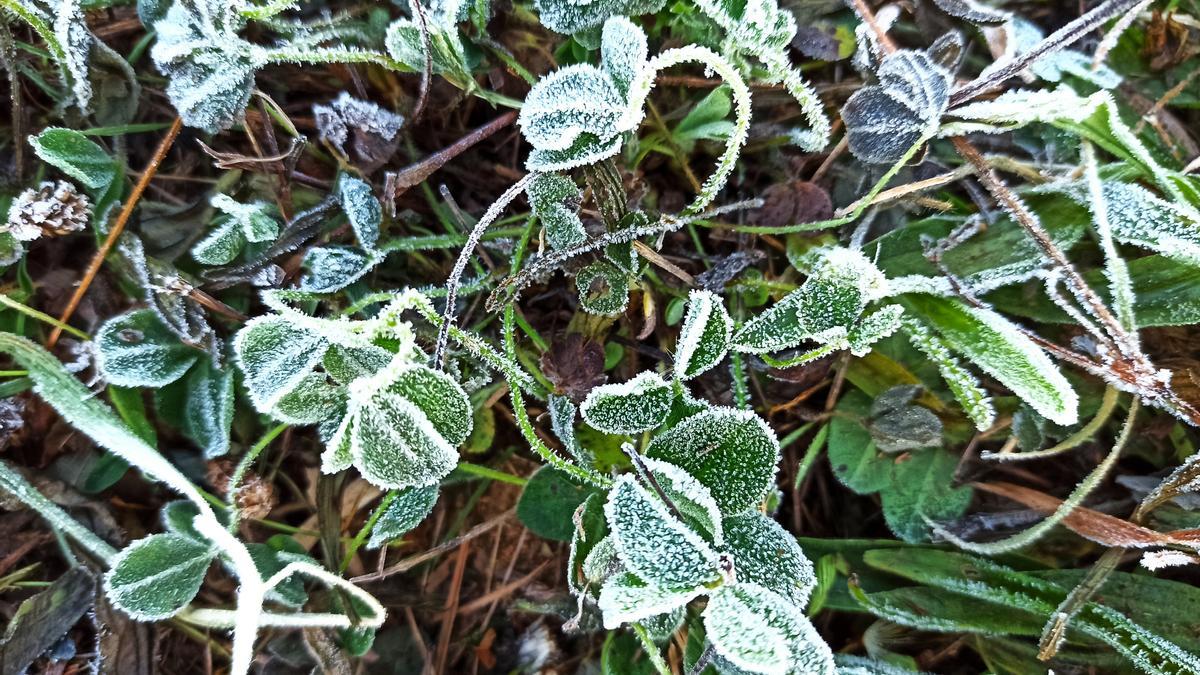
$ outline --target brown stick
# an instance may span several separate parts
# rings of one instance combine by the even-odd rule
[[[134,209],[181,130],[182,126],[182,118],[176,117],[137,182],[100,248],[92,259],[81,281],[60,317],[60,322],[64,323],[68,321],[75,311],[98,273],[106,257],[110,253],[124,229]],[[46,343],[47,348],[52,348],[61,336],[62,329],[55,327]]]

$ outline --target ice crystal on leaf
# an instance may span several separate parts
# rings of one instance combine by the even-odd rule
[[[613,532],[618,556],[626,568],[650,584],[667,589],[684,591],[696,588],[720,579],[717,551],[697,533],[672,514],[667,504],[638,484],[633,475],[627,474],[619,478],[610,493],[605,508],[608,523]]]
[[[543,25],[554,31],[565,34],[573,34],[603,25],[608,18],[616,16],[629,16],[656,13],[662,9],[666,0],[535,0],[534,4]]]
[[[467,54],[456,24],[463,18],[462,12],[466,7],[457,0],[435,0],[422,10],[414,5],[421,0],[410,0],[409,5],[412,18],[399,19],[390,25],[385,40],[386,48],[393,59],[416,71],[423,71],[432,54],[431,71],[455,80],[456,85],[466,87],[474,85]],[[424,14],[424,32],[419,12]],[[427,48],[423,32],[427,35],[429,42]]]
[[[387,542],[400,538],[416,527],[433,509],[438,499],[438,485],[404,489],[399,492],[376,522],[366,548],[378,548]]]
[[[766,587],[787,599],[799,608],[805,606],[817,582],[813,565],[800,549],[795,537],[774,520],[757,510],[750,510],[743,513],[726,517],[723,524],[727,550],[733,555],[735,572],[738,583],[753,583]]]
[[[933,135],[949,101],[951,74],[924,52],[901,50],[887,56],[877,70],[878,84],[861,88],[848,99],[842,111],[851,152],[862,161],[874,164],[893,164],[901,159],[910,148]]]
[[[355,143],[366,142],[372,136],[386,143],[395,140],[405,121],[403,116],[389,111],[370,101],[355,98],[347,92],[341,92],[337,98],[325,105],[313,105],[313,113],[321,138],[325,140],[344,153],[348,152],[347,143]]]
[[[735,514],[757,506],[773,484],[780,455],[779,443],[773,431],[762,419],[750,411],[741,411],[728,408],[712,408],[690,416],[654,438],[646,450],[647,457],[660,459],[680,467],[698,480],[710,490],[723,514]]]
[[[630,573],[618,573],[608,577],[601,587],[598,606],[602,613],[605,628],[611,630],[618,628],[623,624],[637,622],[681,608],[707,590],[703,585],[682,589],[675,589],[649,583]]]
[[[633,434],[659,426],[667,416],[673,396],[672,386],[655,373],[647,371],[624,383],[602,385],[594,388],[583,402],[580,409],[585,421],[596,430],[614,434]]]
[[[158,38],[151,50],[151,56],[159,69],[170,80],[165,91],[186,125],[212,133],[227,129],[240,119],[249,100],[256,71],[268,62],[263,49],[240,38],[238,34],[245,22],[238,10],[239,4],[230,0],[175,0],[162,19],[154,25]]]
[[[766,675],[792,675],[811,674],[832,675],[836,672],[831,651],[799,608],[785,598],[762,586],[751,583],[725,584],[712,593],[703,615],[706,636],[720,656],[736,667],[748,672]]]
[[[529,170],[541,172],[563,170],[593,163],[615,154],[620,146],[620,135],[635,128],[641,120],[641,110],[632,110],[627,99],[630,82],[644,64],[647,49],[645,35],[627,19],[615,18],[605,22],[602,40],[602,69],[585,63],[567,66],[543,78],[532,88],[523,105],[518,122],[526,139],[534,148],[527,161]]]
[[[211,199],[212,205],[222,212],[223,216],[217,219],[217,226],[208,236],[193,247],[192,255],[199,262],[211,265],[227,264],[233,260],[248,243],[259,243],[272,241],[279,235],[279,226],[268,204],[260,201],[248,204],[242,204],[224,194],[216,194]]]
[[[361,278],[379,262],[379,257],[356,247],[342,246],[314,247],[308,249],[301,264],[307,271],[300,281],[301,290],[317,293],[328,293],[340,290]]]
[[[752,353],[762,353],[797,347],[808,339],[823,344],[851,345],[848,340],[867,305],[888,294],[887,278],[861,252],[843,248],[823,250],[810,276],[801,287],[781,300],[769,310],[748,321],[734,336],[734,350]],[[865,338],[881,336],[893,329],[894,318],[885,315],[875,319],[860,331],[854,343],[861,350]]]
[[[98,367],[110,384],[127,387],[160,387],[179,379],[200,357],[201,351],[183,344],[177,336],[167,328],[156,314],[147,308],[118,316],[104,323],[96,334]]]
[[[582,222],[577,214],[578,204],[583,195],[574,181],[564,175],[553,173],[539,173],[531,180],[526,188],[526,193],[534,214],[545,229],[547,241],[554,250],[562,250],[577,246],[585,242],[587,238]]]
[[[686,312],[680,332],[675,358],[675,376],[682,380],[691,379],[714,367],[723,360],[728,351],[733,332],[733,322],[719,297],[710,291],[694,290],[689,294]]]

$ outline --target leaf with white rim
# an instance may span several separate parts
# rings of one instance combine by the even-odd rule
[[[760,585],[749,583],[725,584],[712,593],[703,615],[706,636],[719,654],[737,667],[753,673],[768,675],[786,675],[793,673],[832,675],[836,672],[832,652],[802,612],[785,598]]]
[[[788,599],[799,608],[806,604],[817,581],[813,565],[800,548],[795,537],[769,516],[755,510],[728,517],[723,521],[727,550],[734,557],[734,572],[739,583],[754,583],[764,586]]]
[[[626,474],[617,480],[609,495],[605,508],[606,518],[614,536],[618,557],[631,572],[651,584],[674,590],[687,590],[719,579],[718,554],[704,539],[675,516],[664,502],[639,485],[632,475]]]
[[[850,150],[860,160],[873,164],[893,164],[901,159],[912,146],[933,136],[949,101],[951,74],[923,51],[900,50],[885,57],[877,72],[878,84],[861,88],[848,99],[842,110]]]
[[[142,309],[114,317],[101,326],[96,335],[98,367],[110,384],[127,387],[160,387],[178,380],[200,357],[202,352],[184,344],[169,330],[152,310]]]
[[[234,338],[234,348],[241,369],[245,375],[246,388],[257,411],[267,414],[274,414],[274,409],[279,400],[297,386],[322,360],[329,345],[328,339],[277,314],[254,318]]]
[[[117,555],[104,579],[105,595],[117,607],[138,621],[159,621],[173,616],[183,609],[197,594],[215,552],[210,544],[175,534],[154,534],[132,543]]]
[[[593,388],[583,402],[580,408],[583,417],[589,426],[606,433],[615,434],[633,434],[659,426],[667,417],[674,394],[671,385],[654,372],[646,371],[624,383],[608,384]]]
[[[706,591],[705,586],[701,585],[689,589],[677,590],[666,588],[645,582],[633,574],[625,573],[610,576],[601,587],[598,606],[603,616],[604,627],[609,630],[614,630],[624,624],[637,622],[678,609]]]
[[[676,350],[675,371],[677,377],[684,380],[690,379],[714,367],[723,360],[728,351],[733,331],[733,322],[719,297],[710,291],[694,290],[689,294],[687,307]]]

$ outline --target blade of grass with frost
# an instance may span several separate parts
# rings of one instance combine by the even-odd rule
[[[1105,259],[1105,275],[1109,282],[1113,300],[1113,309],[1135,348],[1139,347],[1135,311],[1136,301],[1128,268],[1116,249],[1113,239],[1113,228],[1110,222],[1110,208],[1099,175],[1094,149],[1091,143],[1085,142],[1082,147],[1085,174],[1093,217],[1093,222]]]
[[[911,344],[933,362],[937,366],[941,376],[977,430],[982,431],[991,427],[995,420],[996,413],[990,397],[986,393],[975,376],[958,362],[943,341],[918,320],[906,316],[903,321],[903,328]]]

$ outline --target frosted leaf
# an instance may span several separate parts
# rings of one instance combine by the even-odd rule
[[[610,76],[604,71],[589,64],[575,64],[549,74],[537,82],[527,96],[517,121],[527,141],[538,151],[571,151],[582,154],[591,150],[576,147],[577,141],[586,133],[589,145],[600,146],[627,130],[619,125],[625,113],[626,102]]]
[[[431,72],[454,79],[459,86],[471,86],[473,82],[467,60],[466,52],[456,25],[464,17],[460,15],[460,9],[466,9],[456,2],[433,2],[424,10],[426,18],[424,36],[417,11],[411,4],[420,0],[410,0],[410,8],[413,18],[398,19],[390,25],[385,38],[385,46],[392,58],[418,72],[425,70],[427,60],[432,53]],[[426,35],[429,43],[426,48]]]
[[[607,539],[608,530],[603,508],[604,496],[599,493],[592,493],[578,507],[573,515],[574,531],[570,543],[568,563],[568,583],[573,592],[580,594],[590,582],[597,581],[609,576],[603,572],[595,578],[590,577],[583,567],[591,552],[597,548],[602,541],[612,541]],[[615,559],[615,548],[611,555]]]
[[[214,553],[210,544],[176,534],[154,534],[134,542],[118,553],[104,577],[105,597],[117,607],[137,621],[157,621],[173,616],[183,609],[197,594]]]
[[[609,630],[614,630],[623,624],[636,622],[681,608],[707,590],[702,584],[686,589],[672,589],[648,583],[629,573],[612,575],[604,583],[600,591],[598,606],[602,614],[604,627]]]
[[[806,604],[816,583],[814,568],[797,543],[795,537],[774,520],[756,509],[724,519],[723,523],[726,541],[726,550],[734,557],[734,572],[738,583],[754,583],[765,587],[786,598],[799,609]]]
[[[162,19],[153,24],[158,37],[151,51],[151,56],[158,68],[169,80],[166,91],[170,100],[188,126],[215,133],[228,128],[241,119],[252,90],[256,71],[267,62],[264,50],[239,38],[238,32],[244,24],[236,3],[225,0],[175,0]]]
[[[991,399],[975,377],[956,360],[944,342],[919,321],[910,318],[904,322],[904,328],[912,345],[920,351],[937,366],[941,376],[967,416],[980,431],[990,428],[994,422],[996,413]]]
[[[183,432],[201,447],[205,458],[212,458],[227,454],[230,444],[230,433],[234,410],[234,373],[231,367],[220,369],[213,367],[210,359],[202,358],[188,374],[185,383],[185,406],[183,412]]]
[[[824,250],[808,280],[770,309],[747,322],[734,336],[734,350],[752,353],[762,353],[795,347],[807,340],[829,343],[845,338],[868,304],[889,294],[887,280],[874,264],[859,251],[842,248]]]
[[[842,110],[850,150],[859,160],[874,164],[894,164],[914,145],[932,136],[948,103],[951,74],[924,52],[901,50],[885,57],[877,73],[879,84],[861,88],[848,99]]]
[[[177,336],[169,330],[152,310],[142,309],[112,318],[100,327],[96,334],[97,366],[108,382],[116,386],[131,387],[160,387],[179,379],[195,363],[203,352],[183,344]]]
[[[245,385],[255,408],[265,414],[274,414],[275,405],[321,362],[330,342],[325,337],[309,329],[296,325],[282,316],[270,315],[253,319],[235,336],[234,349],[241,369],[245,375]]]
[[[369,250],[375,249],[380,233],[380,226],[382,219],[382,210],[380,202],[374,195],[370,185],[362,180],[346,174],[341,174],[336,187],[338,200],[361,246]]]
[[[848,334],[849,349],[854,356],[865,356],[876,342],[890,336],[900,329],[902,323],[903,307],[893,304],[885,306],[863,318]]]
[[[321,137],[345,154],[348,153],[347,143],[357,144],[369,142],[373,136],[386,144],[396,140],[405,120],[403,116],[389,111],[370,101],[358,99],[343,91],[327,105],[314,104],[313,115]]]
[[[630,16],[657,13],[664,5],[666,0],[535,0],[534,5],[538,12],[542,24],[549,29],[562,34],[572,34],[602,25],[612,16]]]
[[[1008,91],[990,100],[974,102],[950,110],[946,113],[948,117],[960,119],[965,122],[947,124],[938,134],[943,136],[956,135],[963,131],[1002,131],[1008,128],[1024,126],[1033,122],[1051,123],[1056,120],[1074,118],[1082,108],[1089,106],[1088,100],[1080,96],[1068,87],[1061,86],[1054,90],[1020,90]]]
[[[583,559],[581,569],[584,579],[589,583],[599,583],[624,570],[618,555],[614,536],[609,534],[596,542]],[[594,496],[601,502],[601,515],[603,518],[603,503],[602,496],[598,494]]]
[[[357,281],[369,272],[380,262],[380,258],[370,252],[356,247],[346,246],[314,246],[307,250],[301,264],[307,270],[300,280],[300,290],[317,293],[331,293],[342,289]]]
[[[601,46],[602,65],[622,97],[628,97],[630,85],[644,66],[648,56],[647,38],[640,27],[623,17],[616,17],[606,21],[602,29]]]
[[[719,548],[724,545],[724,536],[721,515],[718,506],[707,487],[682,469],[667,462],[650,458],[642,458],[642,462],[653,477],[657,489],[661,489],[685,523],[694,531],[698,532],[710,543]]]
[[[1058,368],[1036,344],[1003,316],[987,308],[968,306],[953,299],[914,294],[905,299],[911,312],[932,326],[948,347],[961,354],[1004,385],[1041,415],[1061,425],[1070,425],[1078,420],[1078,396]]]
[[[795,21],[790,12],[781,9],[774,0],[749,0],[742,2],[735,0],[696,0],[697,6],[725,30],[730,40],[740,49],[759,56],[768,61],[776,61],[796,33]]]
[[[719,297],[710,291],[694,290],[689,294],[687,307],[677,344],[675,359],[675,375],[682,380],[691,379],[714,367],[724,359],[732,338],[733,322]]]
[[[326,444],[326,448],[321,456],[321,472],[327,474],[334,474],[349,468],[353,465],[353,457],[351,453],[351,439],[354,434],[354,428],[357,418],[353,415],[345,415]]]
[[[873,402],[870,409],[869,431],[877,449],[885,453],[893,454],[905,451],[942,446],[943,426],[941,420],[928,408],[913,403],[924,389],[919,385],[908,384],[892,386],[879,395]]]
[[[606,260],[598,260],[581,269],[576,276],[576,283],[581,307],[589,313],[604,316],[614,316],[624,311],[628,300],[628,281],[627,274]]]
[[[327,453],[336,454],[342,451],[341,441],[348,436],[350,454],[354,464],[368,482],[385,489],[402,489],[436,484],[453,470],[458,460],[457,447],[469,436],[472,424],[472,411],[469,400],[459,385],[443,373],[405,361],[399,356],[394,364],[375,376],[352,383],[349,416],[355,418],[347,427],[347,433],[335,436],[327,447]]]
[[[211,200],[212,205],[228,216],[231,220],[235,222],[248,242],[259,243],[273,241],[279,236],[279,225],[277,221],[270,213],[271,206],[262,200],[248,204],[242,204],[223,194],[215,194]]]
[[[79,0],[60,0],[54,20],[55,38],[64,51],[65,62],[63,66],[70,76],[70,82],[77,105],[85,111],[89,109],[93,93],[89,76],[89,59],[94,37],[89,30]]]
[[[103,148],[79,132],[72,129],[50,127],[35,136],[28,137],[28,141],[37,156],[43,161],[53,166],[78,181],[87,188],[93,191],[93,198],[106,189],[118,174],[116,162]]]
[[[725,584],[712,593],[703,615],[706,637],[720,655],[737,667],[749,672],[767,675],[832,675],[836,672],[832,652],[800,610],[783,597],[760,585],[749,583]]]
[[[629,570],[648,583],[674,590],[688,590],[719,580],[718,554],[700,535],[689,528],[671,513],[667,505],[638,484],[633,475],[627,474],[619,478],[610,492],[605,508],[605,513],[620,560]]]
[[[585,242],[588,238],[577,212],[582,195],[576,184],[568,177],[554,173],[538,173],[527,185],[526,192],[532,211],[545,229],[547,241],[554,250],[562,250],[577,246]]]
[[[277,401],[272,410],[272,416],[287,423],[297,425],[315,424],[338,416],[344,409],[346,397],[344,389],[331,384],[325,373],[312,372],[301,379],[285,394]]]
[[[1102,192],[1113,237],[1120,242],[1155,251],[1165,256],[1195,266],[1200,266],[1200,223],[1193,222],[1184,210],[1156,196],[1140,185],[1106,180],[1102,185]],[[1090,198],[1085,183],[1079,182],[1065,185],[1058,184],[1041,188],[1041,192],[1060,191],[1083,205],[1089,205]]]
[[[1072,49],[1057,49],[1036,60],[1029,65],[1029,70],[1041,79],[1053,82],[1063,81],[1067,75],[1083,80],[1103,89],[1112,89],[1121,83],[1121,76],[1106,65],[1100,64],[1098,68],[1093,68],[1093,58],[1089,55]],[[1034,48],[1042,42],[1046,36],[1036,24],[1022,17],[1013,16],[1013,37],[1016,47],[1014,55],[1018,56]]]
[[[993,8],[975,0],[934,0],[934,4],[950,15],[978,24],[998,24],[1009,20],[1012,15],[1008,12]]]
[[[590,426],[605,433],[616,434],[634,434],[661,425],[668,413],[674,393],[669,383],[653,372],[647,371],[624,383],[608,384],[593,388],[580,406],[580,410],[585,421]]]
[[[196,261],[206,265],[224,265],[233,261],[245,246],[246,240],[237,222],[231,219],[223,219],[214,230],[203,239],[195,244],[191,251],[192,256]]]
[[[348,384],[356,379],[377,373],[391,362],[393,354],[382,348],[372,344],[344,345],[334,344],[326,352],[322,363],[326,372],[334,379],[343,384]]]
[[[703,411],[691,416],[655,437],[644,453],[648,457],[663,460],[681,468],[708,488],[722,513],[734,514],[757,506],[774,482],[780,455],[779,443],[772,429],[753,412],[718,407]]]
[[[370,549],[378,548],[384,544],[403,536],[413,529],[432,512],[438,498],[438,485],[410,488],[399,491],[372,528],[370,538],[366,546]]]

